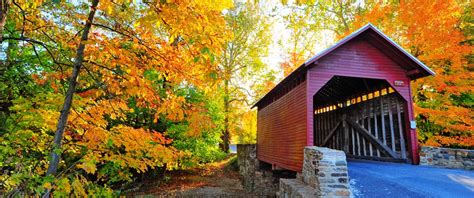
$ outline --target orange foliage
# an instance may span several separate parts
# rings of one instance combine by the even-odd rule
[[[100,7],[108,17],[115,20],[98,19],[99,23],[114,27],[113,33],[119,32],[122,36],[110,37],[109,29],[95,30],[89,38],[90,43],[85,52],[84,77],[79,80],[80,87],[86,88],[99,83],[103,89],[93,89],[79,94],[81,97],[75,106],[80,108],[72,113],[69,120],[70,129],[84,136],[80,144],[85,146],[91,151],[85,156],[81,167],[88,172],[94,173],[94,164],[108,161],[136,169],[140,172],[146,171],[148,167],[161,166],[166,163],[169,169],[177,165],[176,158],[183,154],[168,145],[172,142],[161,135],[164,131],[157,132],[142,128],[137,128],[121,125],[108,129],[108,118],[115,120],[124,120],[126,114],[135,111],[127,106],[127,101],[131,98],[135,98],[138,107],[156,109],[154,122],[158,122],[159,116],[164,115],[168,120],[176,122],[186,120],[189,124],[189,134],[196,136],[204,129],[211,127],[211,121],[205,114],[203,104],[187,102],[185,98],[174,93],[173,87],[186,84],[205,90],[212,88],[212,82],[209,78],[210,74],[217,72],[217,64],[212,61],[214,54],[218,54],[224,42],[230,34],[225,30],[225,22],[219,10],[199,1],[177,1],[170,4],[155,3],[150,5],[149,9],[137,19],[133,21],[133,28],[116,22],[131,23],[129,14],[113,10],[122,8],[104,2]],[[169,87],[157,87],[155,80],[164,80]],[[124,153],[115,153],[111,147],[126,149]],[[49,75],[51,82],[57,77],[54,73]],[[147,73],[155,73],[154,78],[147,78]]]
[[[458,136],[450,137],[438,135],[437,135],[428,139],[423,145],[440,147],[444,146],[473,147],[474,145],[474,139],[471,137],[464,137]]]
[[[282,63],[279,65],[283,68],[284,74],[284,76],[288,76],[290,74],[303,63],[304,63],[305,60],[303,55],[295,52],[291,52],[289,55],[288,60],[286,60]]]
[[[187,88],[196,89],[206,94],[215,88],[217,75],[220,71],[214,57],[219,55],[225,42],[233,35],[227,30],[222,10],[231,6],[233,1],[195,0],[148,1],[139,3],[132,1],[104,1],[99,2],[98,13],[94,20],[84,53],[84,58],[65,132],[62,148],[57,151],[63,155],[60,168],[76,175],[67,178],[84,178],[85,172],[97,178],[96,182],[111,183],[119,181],[132,181],[133,172],[142,172],[160,167],[168,169],[176,168],[180,162],[179,158],[189,154],[176,149],[171,145],[172,140],[163,135],[168,131],[156,131],[126,119],[137,109],[146,109],[152,112],[150,118],[140,114],[141,118],[167,129],[160,119],[172,122],[186,123],[186,134],[197,136],[201,131],[214,127],[204,105],[198,102],[191,102],[176,90]],[[51,68],[41,67],[43,72],[31,75],[35,82],[46,87],[45,93],[36,95],[30,99],[18,100],[12,108],[26,116],[19,116],[18,121],[25,124],[11,135],[33,133],[31,139],[45,141],[36,144],[39,151],[49,150],[47,143],[58,122],[59,109],[63,101],[62,94],[71,75],[71,62],[79,42],[77,35],[82,29],[86,11],[89,7],[87,2],[70,3],[58,2],[47,6],[33,7],[21,4],[27,12],[14,12],[8,19],[21,20],[14,23],[25,37],[35,39],[51,48],[47,57],[52,59]],[[56,188],[48,181],[44,186],[48,188]],[[30,47],[34,44],[25,42],[25,49]],[[6,186],[19,185],[13,181]],[[38,166],[41,175],[45,168]],[[29,19],[23,21],[22,13]],[[3,179],[10,176],[0,176],[3,185]],[[50,12],[59,12],[53,16]],[[62,192],[58,187],[55,192]]]
[[[402,1],[398,3],[376,4],[372,10],[365,14],[357,16],[351,30],[347,31],[343,36],[348,34],[355,29],[364,25],[369,22],[380,28],[388,35],[436,72],[436,76],[416,80],[413,84],[416,114],[424,117],[442,127],[443,131],[421,131],[421,133],[439,134],[428,138],[426,144],[433,145],[437,144],[448,145],[460,144],[468,146],[473,146],[474,121],[472,108],[460,106],[453,103],[452,96],[457,96],[463,93],[472,93],[474,81],[474,74],[469,71],[466,56],[473,52],[471,46],[461,43],[467,39],[460,28],[461,17],[468,4],[453,0],[441,1],[434,1],[414,0],[412,1]],[[458,133],[464,134],[459,137]]]

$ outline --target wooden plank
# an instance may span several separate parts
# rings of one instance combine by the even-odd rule
[[[338,146],[338,150],[343,150],[343,143],[342,145],[343,138],[342,140],[343,134],[342,121],[340,113],[340,111],[339,109],[336,113],[337,117],[337,120],[341,120],[341,126],[338,130],[337,136]]]
[[[354,129],[351,128],[353,127],[349,127],[349,125],[346,127],[350,128],[351,135],[352,149],[352,153],[354,156],[356,152],[355,151],[355,134]]]
[[[376,100],[373,100],[372,102],[374,107],[373,111],[374,110],[373,114],[374,112],[374,126],[375,138],[378,139],[378,119],[377,121],[378,116],[376,111],[377,111],[376,105],[374,101]],[[377,149],[376,148],[377,157],[380,157],[380,151]]]
[[[327,138],[329,136],[330,132],[330,127],[329,122],[330,118],[329,116],[329,112],[326,112],[325,115],[325,138]],[[323,145],[327,146],[326,143],[325,145],[323,140]]]
[[[317,127],[318,135],[317,146],[320,146],[321,141],[322,137],[321,124],[321,112],[319,112],[317,120]]]
[[[334,137],[335,137],[335,147],[337,150],[341,150],[341,148],[339,146],[339,138],[340,134],[339,131],[340,133],[340,128],[338,128],[336,133]],[[334,124],[337,124],[337,121],[341,119],[337,116],[337,110],[335,110],[334,113],[334,121],[333,119]]]
[[[360,157],[361,153],[360,141],[360,137],[359,133],[356,133],[356,137],[357,141],[356,140],[357,144],[356,146],[357,148],[357,152]],[[358,120],[358,115],[359,115],[356,111],[355,120]]]
[[[317,132],[318,134],[317,139],[318,137],[317,141],[317,145],[320,146],[321,141],[322,137],[321,124],[321,111],[318,115],[317,122]]]
[[[321,146],[322,141],[324,138],[323,123],[323,114],[321,111],[319,118],[318,117],[319,123],[319,146]]]
[[[335,136],[336,144],[336,149],[338,150],[342,150],[342,148],[340,144],[341,128],[340,126],[337,131]],[[338,113],[339,112],[335,111],[335,119],[334,119],[336,123],[339,119],[339,121],[341,120],[339,116],[338,117]],[[342,123],[341,121],[341,125],[342,127]]]
[[[313,136],[314,134],[314,140],[313,144],[316,146],[320,145],[319,144],[319,131],[318,127],[319,121],[319,113],[317,114],[315,114],[313,118],[314,127],[313,132],[314,130],[313,134],[314,132]]]
[[[334,134],[335,136],[335,133],[341,124],[341,121],[339,121],[335,127],[331,130],[328,136],[326,136],[326,138],[324,140],[322,145],[325,146],[326,146],[329,141]]]
[[[352,147],[353,153],[351,154],[356,155],[357,152],[356,151],[357,146],[356,145],[356,139],[355,135],[356,133],[354,129],[348,125],[348,126],[351,130],[352,138]],[[349,111],[350,113],[348,117],[353,117],[354,115],[353,108],[354,108],[352,99],[350,99],[350,102],[349,100],[350,105],[348,109],[348,113]],[[349,97],[351,98],[353,97]],[[347,120],[347,117],[346,118]]]
[[[330,132],[332,132],[333,126],[333,111],[330,111],[328,118],[329,117],[328,123],[329,123]],[[331,148],[335,149],[333,148],[335,148],[334,145],[334,138],[333,139],[332,137],[332,141],[330,141],[331,145]],[[334,137],[335,134],[336,134],[335,131],[333,137]]]
[[[367,104],[367,110],[366,108],[367,114],[367,121],[368,127],[367,127],[370,134],[372,134],[371,119],[371,113],[372,103],[370,100]],[[369,141],[369,155],[372,156],[373,156],[373,152],[372,145]]]
[[[331,129],[333,129],[334,123],[334,111],[331,111],[329,115],[329,125]],[[330,148],[336,149],[335,144],[335,136],[337,133],[336,134],[337,130],[337,128],[335,132],[334,130],[334,134],[331,143],[332,147]]]
[[[399,99],[397,97],[396,100],[396,104],[397,114],[398,126],[400,137],[401,156],[404,159],[406,159],[406,150],[404,137],[403,132],[403,130],[401,118],[401,113],[400,109],[401,107],[399,103]]]
[[[317,145],[320,146],[322,134],[321,129],[321,113],[319,113],[317,119]]]
[[[336,131],[334,133],[332,142],[334,150],[335,149],[337,149],[337,133],[338,129],[336,129]],[[333,109],[331,116],[331,126],[333,127],[337,125],[334,125],[338,123],[335,122],[336,116],[335,117],[335,112]]]
[[[380,90],[380,97],[379,95],[380,101],[380,108],[381,122],[382,136],[383,140],[383,144],[386,145],[387,141],[386,143],[386,137],[385,122],[384,103],[383,99],[384,100],[382,96],[381,95],[382,92]]]
[[[364,123],[365,118],[364,117],[364,103],[359,103],[360,105],[359,114],[360,118],[358,122],[359,122],[360,125],[364,128],[365,128]],[[366,156],[367,156],[366,147],[367,149],[366,145],[366,141],[365,138],[361,138],[362,140],[362,147],[363,155]]]
[[[345,134],[344,128],[340,128],[339,131],[340,129],[339,134],[339,145],[340,143],[339,147],[341,151],[342,150],[344,149],[344,132]],[[341,116],[342,118],[342,113],[341,115],[342,110],[340,108],[338,111],[338,120],[339,118],[342,122]]]
[[[348,123],[350,125],[361,135],[368,139],[370,141],[382,152],[393,158],[398,158],[396,154],[387,146],[381,142],[372,135],[366,130],[358,124],[352,120],[348,118],[346,118],[346,120]]]
[[[321,145],[324,146],[323,143],[324,145],[324,140],[327,136],[328,134],[327,130],[328,126],[327,119],[327,113],[326,111],[323,115],[323,123],[322,121],[323,127],[323,134],[324,134],[322,139],[321,141]]]
[[[344,140],[343,141],[343,149],[346,154],[349,154],[349,129],[347,124],[345,120],[346,118],[346,114],[343,114],[341,118],[343,126],[343,136]]]
[[[319,130],[320,132],[319,137],[320,135],[319,140],[319,145],[321,145],[322,141],[324,138],[325,137],[324,132],[323,125],[324,127],[324,122],[323,118],[324,118],[322,111],[319,118]]]
[[[334,109],[332,112],[332,117],[331,122],[333,127],[334,126],[338,123],[335,122],[337,121],[336,118],[337,120],[336,112]],[[338,143],[337,139],[338,131],[339,128],[335,130],[337,131],[335,132],[333,140],[334,144],[334,149],[338,149],[338,144],[336,143]]]
[[[328,116],[328,112],[325,112],[324,115],[324,135],[325,133],[323,140],[329,135],[329,131],[328,131],[329,129],[328,118],[329,120]],[[322,143],[324,144],[324,140]]]
[[[388,96],[387,99],[388,99],[387,102],[389,118],[390,133],[391,137],[391,143],[392,151],[396,152],[395,138],[394,131],[393,117],[392,112],[391,99],[390,95],[386,95]]]
[[[321,140],[323,136],[322,131],[322,116],[321,118],[322,113],[320,111],[318,118],[317,123],[318,121],[317,125],[318,125],[317,131],[318,129],[318,144],[316,145],[320,146],[321,144]]]

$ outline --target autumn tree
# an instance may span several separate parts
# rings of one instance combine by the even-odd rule
[[[379,3],[369,12],[357,15],[349,30],[344,33],[345,35],[364,24],[371,22],[382,30],[406,49],[436,72],[436,76],[424,78],[413,82],[413,92],[415,104],[415,111],[419,127],[420,141],[425,144],[436,146],[474,147],[473,135],[474,127],[472,106],[473,88],[472,62],[468,62],[472,52],[472,43],[468,43],[472,38],[472,29],[470,32],[466,16],[472,15],[472,7],[469,2],[457,1],[401,1],[384,4]]]
[[[0,178],[5,189],[20,189],[24,193],[36,194],[52,188],[55,195],[70,195],[83,196],[87,193],[100,194],[112,192],[106,187],[120,182],[132,182],[136,174],[159,168],[164,169],[178,168],[190,155],[189,151],[176,149],[176,145],[170,137],[200,140],[203,131],[208,136],[216,120],[206,108],[210,100],[198,98],[200,94],[205,98],[218,83],[216,76],[219,72],[215,58],[221,51],[223,45],[229,36],[221,10],[231,6],[231,2],[216,3],[205,1],[151,1],[139,3],[100,1],[94,0],[91,5],[87,2],[71,3],[56,2],[32,4],[27,3],[16,6],[11,12],[13,17],[7,19],[9,33],[3,40],[20,41],[23,46],[18,57],[12,56],[13,61],[24,61],[22,66],[37,68],[29,71],[40,92],[32,96],[19,96],[9,108],[12,112],[2,137],[1,154],[2,170],[11,170]],[[55,139],[51,168],[46,171],[50,141],[54,130],[58,132]],[[31,52],[37,61],[19,58]],[[178,125],[183,135],[178,136],[175,129]],[[61,104],[62,96],[66,96],[66,105]],[[64,129],[63,137],[59,134]],[[62,122],[57,122],[58,116]]]
[[[284,62],[282,62],[280,66],[282,67],[284,75],[285,76],[289,75],[294,70],[303,63],[315,53],[315,49],[320,31],[314,28],[316,24],[310,19],[312,18],[310,9],[297,5],[293,5],[288,8],[291,10],[290,14],[283,17],[287,29],[289,29],[292,35],[286,40],[283,39],[279,41],[283,49],[285,49],[284,53],[286,53]]]
[[[241,116],[246,114],[250,107],[253,97],[251,86],[262,81],[258,81],[250,82],[258,79],[266,74],[264,70],[266,64],[261,60],[267,52],[270,40],[268,20],[257,5],[250,2],[238,3],[226,13],[226,21],[228,25],[233,33],[233,38],[226,43],[223,52],[219,58],[219,62],[223,77],[223,82],[221,86],[223,91],[224,117],[224,127],[222,135],[221,149],[226,152],[228,151],[232,132],[238,136],[243,134],[245,130],[242,130],[242,124]]]
[[[373,6],[373,1],[337,0],[335,1],[296,1],[291,3],[283,1],[283,9],[289,10],[288,14],[283,16],[283,20],[287,28],[291,33],[290,37],[279,41],[285,51],[284,60],[281,64],[285,76],[289,75],[291,72],[315,54],[318,48],[323,49],[332,43],[335,37],[338,37],[345,32],[348,31],[356,16],[364,13]]]
[[[69,78],[68,88],[67,89],[62,109],[61,109],[59,118],[52,146],[51,158],[46,175],[52,175],[56,174],[58,168],[60,157],[63,134],[65,129],[72,103],[73,96],[76,90],[77,80],[83,63],[84,57],[84,53],[86,44],[96,11],[99,0],[93,0],[90,9],[87,19],[84,26],[76,52],[74,59],[72,74]]]

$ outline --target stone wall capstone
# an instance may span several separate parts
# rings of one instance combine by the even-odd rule
[[[448,168],[453,168],[470,170],[474,170],[474,150],[459,149],[445,148],[438,147],[422,146],[420,153],[420,165],[432,166]]]

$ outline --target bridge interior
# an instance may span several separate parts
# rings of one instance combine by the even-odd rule
[[[407,122],[407,103],[385,80],[336,76],[329,81],[313,96],[314,123],[314,145],[321,146],[345,151],[348,158],[364,159],[384,161],[403,162],[409,162],[411,158],[408,156],[406,140]]]

